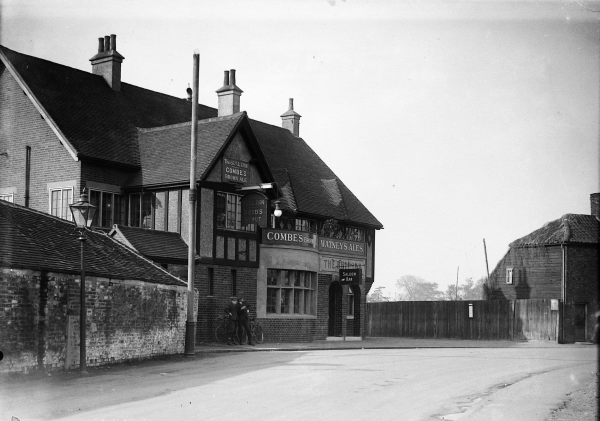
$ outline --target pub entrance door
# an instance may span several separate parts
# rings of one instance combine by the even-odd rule
[[[342,289],[340,283],[336,281],[330,285],[329,292],[329,309],[328,332],[328,337],[335,337],[333,336],[342,337]]]
[[[575,315],[574,319],[575,323],[575,342],[586,342],[586,322],[587,304],[583,303],[578,303],[580,304],[575,304]]]

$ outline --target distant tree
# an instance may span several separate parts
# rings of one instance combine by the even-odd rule
[[[456,300],[457,291],[458,293],[458,300],[482,300],[486,299],[484,292],[485,278],[481,278],[474,282],[472,278],[467,278],[463,283],[458,286],[458,291],[456,289],[456,285],[449,285],[443,295],[444,299],[450,301]]]
[[[384,295],[383,290],[386,287],[377,287],[372,293],[367,296],[367,302],[385,302],[389,301],[389,298]]]
[[[403,301],[435,301],[443,299],[443,294],[438,288],[438,284],[434,282],[428,282],[422,278],[411,275],[405,275],[396,281],[396,285],[400,291],[398,298]]]

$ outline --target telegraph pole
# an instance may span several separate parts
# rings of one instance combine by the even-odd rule
[[[196,175],[198,124],[198,116],[197,112],[199,81],[199,51],[195,49],[193,57],[193,81],[192,104],[191,137],[190,181],[189,196],[189,220],[188,268],[187,313],[184,356],[189,357],[195,357],[195,341],[196,321],[194,317],[194,282],[196,231],[196,206],[197,196]]]

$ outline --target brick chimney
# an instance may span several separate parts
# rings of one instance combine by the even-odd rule
[[[600,218],[600,193],[594,193],[590,195],[591,209],[591,215],[596,216],[599,220]]]
[[[116,35],[113,34],[99,39],[98,53],[90,59],[92,66],[92,73],[94,74],[103,76],[106,81],[113,90],[120,91],[121,85],[121,64],[124,58],[123,56],[116,51]]]
[[[240,98],[243,91],[236,85],[235,73],[235,69],[231,69],[230,71],[224,71],[224,83],[222,87],[215,92],[218,94],[218,116],[225,116],[240,112]]]
[[[289,98],[289,107],[288,111],[281,115],[282,121],[282,127],[290,131],[295,137],[299,137],[299,123],[301,116],[294,111],[293,104],[293,98]]]

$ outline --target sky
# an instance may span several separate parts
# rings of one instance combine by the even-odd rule
[[[10,49],[90,72],[90,58],[97,53],[98,37],[117,34],[117,49],[125,58],[122,67],[122,81],[182,98],[192,79],[194,49],[200,50],[200,103],[217,108],[216,90],[222,86],[223,70],[236,69],[236,83],[242,90],[241,107],[251,118],[280,126],[280,115],[288,109],[288,98],[294,98],[294,108],[301,116],[300,135],[385,227],[376,234],[375,285],[393,297],[396,280],[407,274],[440,284],[440,290],[468,278],[486,277],[485,240],[490,273],[509,248],[507,244],[568,213],[590,214],[589,194],[600,191],[599,152],[599,102],[600,2],[554,1],[512,1],[256,0],[150,1],[0,0],[0,43]]]

